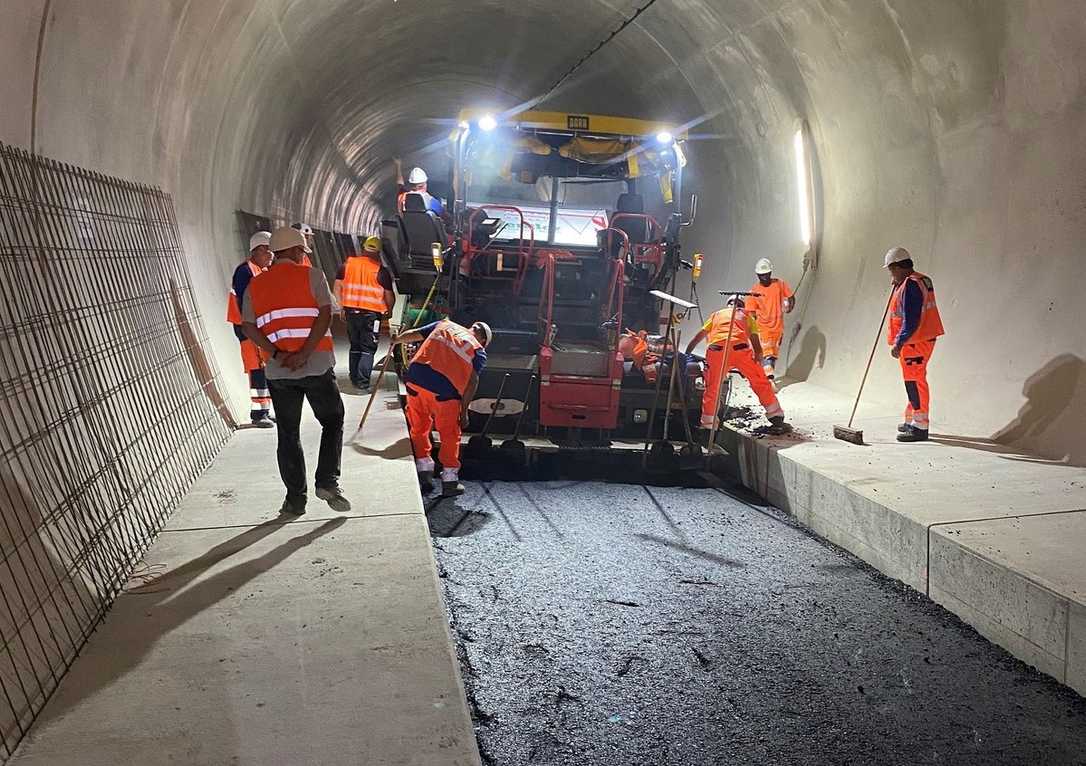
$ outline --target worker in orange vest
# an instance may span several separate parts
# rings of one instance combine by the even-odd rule
[[[266,374],[278,421],[278,466],[288,493],[280,513],[298,516],[306,512],[307,490],[304,455],[300,439],[300,426],[303,402],[307,400],[322,429],[315,479],[316,495],[337,511],[346,512],[352,507],[339,488],[344,416],[344,407],[334,375],[335,360],[330,326],[334,301],[323,273],[302,263],[308,247],[301,231],[284,226],[272,234],[269,245],[276,259],[267,271],[253,278],[245,295],[242,306],[243,329],[247,337],[267,354]]]
[[[891,348],[891,355],[900,361],[908,401],[903,422],[899,427],[898,442],[925,442],[929,437],[930,420],[930,388],[927,381],[927,366],[934,350],[936,339],[945,333],[936,301],[934,286],[930,277],[915,271],[911,254],[903,247],[894,247],[886,253],[884,263],[890,273],[894,287],[889,309],[889,328],[887,341]]]
[[[352,383],[364,392],[369,389],[375,354],[377,350],[381,319],[390,312],[395,302],[392,279],[380,259],[381,239],[372,235],[365,240],[361,254],[352,254],[339,268],[334,287],[334,293],[343,313],[347,325],[350,342],[349,372]]]
[[[249,378],[251,406],[250,412],[251,422],[256,428],[274,428],[274,419],[270,414],[271,401],[265,374],[265,360],[259,348],[245,336],[242,327],[241,302],[253,277],[264,272],[270,264],[273,256],[269,248],[271,234],[264,230],[251,235],[249,243],[249,257],[234,270],[232,284],[227,301],[227,321],[233,325],[234,332],[239,341],[243,367]]]
[[[731,369],[737,370],[748,382],[765,409],[772,433],[783,433],[790,429],[785,423],[784,413],[777,399],[773,386],[768,379],[762,365],[762,351],[755,322],[745,311],[743,299],[733,295],[728,301],[725,307],[712,314],[687,346],[686,353],[690,356],[703,339],[707,339],[705,386],[702,405],[701,428],[712,429],[717,422],[718,393],[721,389],[721,378]],[[727,353],[728,370],[724,370],[725,354],[730,343],[731,348]]]
[[[468,408],[475,394],[479,378],[486,364],[486,348],[494,337],[491,328],[483,322],[476,322],[468,329],[447,319],[393,337],[392,345],[422,341],[405,374],[407,393],[407,418],[419,481],[424,493],[431,491],[435,463],[431,456],[431,423],[435,424],[441,441],[440,448],[442,496],[450,497],[462,494],[464,489],[458,480],[460,464],[459,458],[461,434],[468,421]]]
[[[763,368],[769,380],[775,382],[775,366],[780,354],[780,346],[784,331],[784,314],[790,313],[794,307],[795,301],[792,290],[786,281],[772,277],[773,265],[769,259],[762,257],[755,266],[755,273],[758,280],[751,289],[752,294],[746,301],[747,312],[756,319],[763,357]]]

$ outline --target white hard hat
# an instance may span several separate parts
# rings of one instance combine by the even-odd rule
[[[266,246],[270,245],[272,235],[270,232],[264,231],[259,231],[250,236],[249,245],[250,252],[261,246]]]
[[[306,253],[312,252],[307,245],[305,238],[301,230],[291,227],[283,227],[276,230],[270,237],[270,241],[269,246],[272,251],[277,253],[298,246],[302,247]]]
[[[771,274],[773,270],[773,263],[767,258],[761,258],[755,266],[755,275]]]
[[[895,247],[886,252],[884,263],[884,267],[888,267],[893,264],[906,260],[911,260],[911,255],[908,250],[902,247]]]
[[[408,179],[408,184],[422,184],[428,182],[428,177],[424,170],[419,167],[415,167],[410,172]]]
[[[483,345],[485,347],[489,345],[493,337],[493,332],[489,325],[483,322],[477,322],[473,324],[472,329],[481,331],[482,335],[484,336]]]
[[[291,225],[291,229],[292,228],[301,232],[305,236],[314,236],[314,231],[309,224],[299,222]]]

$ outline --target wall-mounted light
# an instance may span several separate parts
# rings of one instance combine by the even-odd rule
[[[482,131],[487,132],[493,131],[497,126],[497,119],[492,115],[488,114],[481,117],[478,122],[479,127]]]
[[[660,144],[664,146],[668,146],[672,144],[674,140],[673,136],[670,132],[666,131],[660,131],[656,136],[656,141]]]
[[[812,183],[811,169],[807,149],[806,123],[801,122],[794,136],[794,148],[796,168],[796,179],[801,240],[808,252],[811,248],[813,240]]]

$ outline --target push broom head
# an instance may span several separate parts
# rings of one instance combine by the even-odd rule
[[[834,438],[858,445],[864,446],[863,431],[859,429],[854,429],[844,426],[835,425],[833,429]]]

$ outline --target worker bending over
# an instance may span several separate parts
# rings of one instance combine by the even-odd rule
[[[486,323],[476,322],[469,329],[448,320],[442,320],[392,338],[392,345],[422,341],[406,372],[405,379],[407,391],[407,418],[419,481],[424,493],[431,491],[435,463],[431,456],[432,448],[430,437],[433,422],[440,437],[440,448],[442,495],[448,497],[460,495],[465,490],[458,480],[461,431],[467,424],[469,407],[486,363],[486,349],[492,338],[491,328]]]
[[[755,265],[755,273],[758,280],[751,289],[752,294],[746,302],[748,313],[755,318],[763,356],[763,368],[769,381],[775,381],[775,367],[780,354],[780,346],[784,331],[784,314],[792,312],[795,304],[794,294],[786,281],[772,277],[773,265],[769,259],[763,258]]]
[[[304,455],[300,439],[300,425],[303,401],[307,400],[322,429],[315,479],[316,495],[337,511],[346,512],[352,507],[339,488],[344,416],[344,408],[334,375],[335,358],[330,330],[333,299],[323,272],[301,264],[308,248],[303,233],[285,226],[271,235],[270,246],[276,258],[269,269],[252,280],[241,307],[245,335],[268,354],[266,373],[278,420],[278,466],[288,494],[279,512],[299,516],[306,512],[307,490]]]
[[[789,430],[784,421],[784,413],[762,366],[762,353],[756,325],[745,311],[743,299],[734,296],[728,300],[727,305],[710,316],[703,327],[688,344],[686,353],[691,354],[703,339],[707,339],[705,386],[702,405],[701,428],[711,429],[717,424],[718,400],[722,378],[733,368],[745,377],[764,408],[773,433],[782,433]],[[724,369],[725,354],[730,343],[730,350],[727,354],[728,371]]]
[[[889,307],[889,330],[887,340],[891,347],[891,355],[900,361],[908,401],[903,422],[899,427],[898,441],[905,442],[927,441],[929,435],[930,391],[926,375],[928,363],[934,350],[936,339],[945,333],[937,305],[933,283],[929,277],[916,271],[910,253],[903,247],[894,247],[885,255],[885,266],[890,272],[894,288]]]
[[[392,279],[387,269],[383,266],[380,258],[381,242],[378,237],[372,236],[365,240],[361,254],[352,254],[340,267],[336,277],[334,293],[346,321],[350,340],[349,373],[352,383],[361,390],[368,391],[378,342],[381,319],[392,310],[395,302]]]
[[[262,428],[274,428],[274,419],[270,414],[271,400],[265,373],[265,357],[257,345],[247,338],[243,330],[241,308],[247,289],[253,277],[264,272],[272,261],[272,253],[269,248],[271,233],[262,230],[252,235],[249,242],[249,257],[235,269],[228,298],[227,321],[233,325],[234,332],[239,341],[243,367],[249,378],[251,406],[250,413],[252,425]]]

